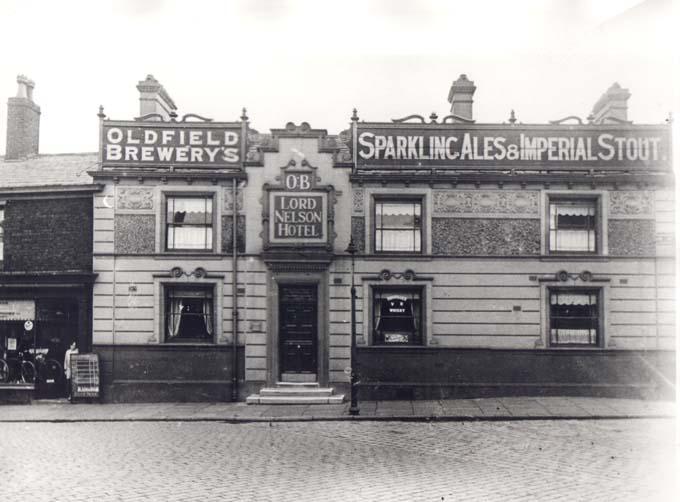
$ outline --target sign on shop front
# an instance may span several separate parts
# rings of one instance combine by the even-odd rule
[[[357,131],[357,165],[362,166],[387,167],[456,167],[487,168],[520,167],[548,169],[553,168],[594,168],[621,169],[653,167],[669,168],[669,128],[665,126],[514,126],[426,125],[420,126],[359,124]]]
[[[274,239],[323,238],[323,195],[314,196],[284,195],[274,194],[273,220],[274,230]]]
[[[157,123],[104,122],[102,130],[102,161],[104,166],[134,165],[139,166],[214,167],[237,167],[241,160],[241,126],[237,124],[224,124],[214,123],[206,124],[186,123],[178,124],[161,122]]]
[[[283,168],[279,180],[281,184],[265,186],[268,218],[267,242],[266,247],[278,248],[293,247],[302,245],[321,246],[325,247],[329,245],[329,195],[334,194],[331,186],[318,186],[315,169],[303,160],[302,167],[294,167],[298,165],[293,161]]]
[[[35,320],[35,302],[32,300],[0,300],[0,321],[18,321]]]

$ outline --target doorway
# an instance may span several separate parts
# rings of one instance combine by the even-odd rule
[[[317,288],[316,284],[281,284],[279,288],[279,341],[280,369],[283,381],[286,375],[291,376],[296,375],[314,377],[315,382],[318,368],[317,361],[318,348],[317,344],[318,336],[318,309]]]

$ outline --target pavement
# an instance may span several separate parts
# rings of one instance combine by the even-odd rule
[[[359,415],[349,415],[349,403],[334,405],[248,405],[244,403],[135,403],[120,404],[72,403],[66,400],[53,400],[37,401],[29,405],[0,405],[0,422],[176,422],[189,421],[245,423],[252,422],[345,421],[498,421],[525,420],[667,418],[675,417],[678,409],[676,402],[592,397],[504,397],[448,400],[386,401],[359,401]]]

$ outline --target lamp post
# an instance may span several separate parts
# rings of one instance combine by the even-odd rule
[[[349,413],[354,416],[359,415],[359,409],[357,399],[357,386],[356,353],[356,290],[354,278],[355,270],[355,256],[357,249],[351,236],[350,241],[348,246],[346,252],[350,254],[351,260],[351,353],[350,355],[351,359],[350,364],[351,368],[350,385],[350,404]]]

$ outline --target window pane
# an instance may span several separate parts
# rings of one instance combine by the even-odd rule
[[[379,344],[421,344],[421,309],[420,292],[413,290],[399,290],[385,291],[375,290],[373,310],[374,320],[374,343]]]
[[[550,203],[549,239],[550,243],[549,247],[550,251],[577,252],[596,252],[596,201],[592,200],[575,201],[554,201]]]
[[[190,340],[211,341],[213,336],[213,316],[214,308],[212,291],[204,289],[189,290],[185,289],[170,289],[167,294],[165,307],[166,315],[166,341],[182,341]]]
[[[167,236],[167,249],[211,250],[213,242],[212,215],[212,207],[213,201],[211,197],[168,197],[167,202],[166,226]]]
[[[565,290],[550,292],[550,337],[552,345],[596,345],[598,341],[599,311],[598,306],[598,291],[581,291]]]
[[[389,251],[398,252],[421,252],[421,205],[419,201],[377,201],[375,207],[375,252]]]

